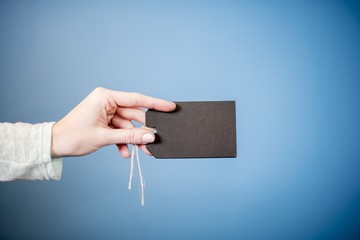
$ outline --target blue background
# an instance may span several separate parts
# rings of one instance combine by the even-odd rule
[[[97,86],[126,91],[134,91],[175,101],[204,100],[237,100],[237,159],[181,160],[156,160],[141,153],[141,158],[146,182],[145,207],[140,207],[138,179],[135,175],[133,191],[127,192],[129,161],[122,158],[113,145],[88,156],[64,159],[62,181],[18,181],[0,184],[0,239],[268,239],[349,239],[360,238],[360,82],[360,5],[355,1],[238,1],[130,1],[126,2],[68,1],[0,1],[0,121],[33,123],[59,120]]]

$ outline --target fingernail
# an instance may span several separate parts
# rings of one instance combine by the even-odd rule
[[[174,109],[178,108],[177,107],[176,103],[172,102],[168,102],[172,104]]]
[[[155,139],[154,135],[147,133],[142,136],[142,141],[145,143],[150,143],[155,141]]]

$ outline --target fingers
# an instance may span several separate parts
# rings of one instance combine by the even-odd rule
[[[123,118],[116,115],[112,118],[111,123],[111,125],[118,129],[123,129],[121,128],[130,129],[135,127],[131,121]]]
[[[146,145],[139,145],[139,148],[146,154],[150,156],[152,156],[152,155],[148,149],[147,150]]]
[[[131,121],[124,119],[118,116],[114,116],[111,122],[112,124],[115,128],[125,129],[133,129],[134,127],[134,126],[131,122]],[[124,158],[129,158],[130,156],[130,152],[128,147],[127,144],[116,144],[121,154]],[[141,144],[139,144],[140,149],[145,153],[150,156],[152,156],[152,155],[147,149],[145,145]]]
[[[112,129],[108,128],[110,129],[104,129],[103,136],[104,145],[119,144],[145,144],[153,142],[155,138],[154,134],[150,131],[143,128],[121,129]]]
[[[131,129],[135,127],[131,122],[131,121],[124,119],[118,116],[114,116],[111,122],[113,127],[118,128],[120,128]],[[128,145],[126,144],[116,144],[117,148],[118,148],[120,153],[123,158],[128,158],[131,156]],[[142,144],[139,144],[140,149],[146,154],[150,156],[152,156],[148,149],[147,151],[146,145]],[[140,111],[144,112],[141,110],[140,110]]]
[[[114,129],[108,128],[102,129],[102,141],[103,145],[116,144],[122,156],[126,158],[130,156],[130,153],[127,144],[138,144],[140,147],[146,154],[151,155],[151,154],[146,148],[145,144],[153,142],[155,138],[154,134],[150,131],[143,128],[135,128],[130,120],[136,121],[142,124],[145,124],[145,112],[139,108],[145,108],[168,112],[172,111],[176,109],[176,104],[162,99],[150,97],[142,94],[116,91],[103,88],[98,88],[94,90],[93,96],[94,95],[101,99],[105,99],[108,107],[112,109],[116,108],[116,112],[111,112],[112,118],[109,126],[116,128]]]
[[[157,98],[150,97],[142,94],[137,93],[133,93],[114,91],[110,90],[112,96],[116,102],[118,106],[127,107],[140,107],[152,109],[156,110],[161,111],[169,112],[175,110],[176,106],[176,104],[168,101]]]
[[[136,121],[142,124],[145,124],[145,112],[142,110],[138,108],[123,108],[119,107],[116,111],[116,114],[120,117],[125,119],[132,120]]]
[[[131,155],[129,150],[128,145],[124,144],[116,144],[117,147],[123,158],[129,158]],[[152,155],[148,149],[147,150],[146,145],[140,144],[138,145],[141,150],[146,154],[149,156],[153,156]]]
[[[123,158],[129,158],[131,156],[128,146],[125,144],[116,144],[119,151]]]
[[[111,125],[116,128],[122,128],[129,129],[134,128],[134,126],[131,121],[124,119],[116,115],[112,118],[111,123]],[[116,144],[119,151],[123,158],[129,158],[130,156],[130,152],[128,147],[127,144]]]

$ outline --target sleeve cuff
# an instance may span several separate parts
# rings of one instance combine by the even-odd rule
[[[51,180],[59,180],[61,179],[62,171],[62,162],[63,158],[52,158],[51,155],[51,149],[52,133],[52,129],[55,122],[49,122],[51,123],[46,123],[43,129],[43,140],[42,149],[43,157],[45,168],[45,172],[44,174],[46,179]]]

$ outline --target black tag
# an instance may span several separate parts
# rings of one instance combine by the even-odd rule
[[[170,113],[160,112],[153,110],[146,111],[146,126],[157,130],[155,142],[147,145],[147,149],[157,158],[221,158],[236,157],[236,124],[235,101],[211,101],[207,102],[175,102],[177,106],[176,110]]]

